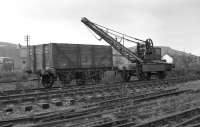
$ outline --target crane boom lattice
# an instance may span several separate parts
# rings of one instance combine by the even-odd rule
[[[143,62],[143,60],[137,56],[137,54],[133,52],[129,49],[124,46],[124,45],[119,42],[123,40],[125,40],[139,44],[137,43],[144,43],[145,41],[135,38],[131,37],[127,35],[122,34],[116,31],[111,30],[102,26],[98,25],[94,23],[93,23],[86,18],[84,16],[81,21],[88,27],[92,30],[99,36],[103,39],[108,43],[123,56],[127,58],[129,61],[134,62],[138,61],[139,62]],[[111,35],[114,35],[116,38],[113,38]],[[120,41],[117,40],[117,38],[121,38],[120,39]],[[113,32],[112,33],[110,32],[109,31],[109,30]],[[112,34],[110,35],[108,34]],[[120,35],[122,36],[119,36]],[[133,39],[135,40],[132,40]]]

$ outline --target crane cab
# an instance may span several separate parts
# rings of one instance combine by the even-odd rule
[[[158,60],[161,60],[161,48],[157,47],[153,47],[152,53],[150,54],[146,54],[144,57],[144,61]]]

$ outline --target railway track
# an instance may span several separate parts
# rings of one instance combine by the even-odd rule
[[[0,91],[0,96],[9,96],[19,94],[33,93],[36,92],[43,92],[54,91],[62,89],[70,89],[68,90],[76,89],[91,88],[98,86],[103,87],[109,85],[115,84],[119,84],[122,82],[111,82],[113,83],[100,84],[96,84],[96,85],[91,83],[84,85],[72,85],[68,84],[67,87],[54,87],[50,89],[42,88],[26,89],[12,90]],[[137,84],[139,82],[140,84],[144,83],[153,82],[151,81],[134,81],[130,82],[133,83]]]
[[[6,100],[28,96],[32,96],[35,94],[41,95],[46,94],[52,94],[62,92],[69,92],[87,90],[95,89],[99,89],[107,87],[118,87],[122,85],[122,84],[127,86],[132,89],[135,89],[136,91],[142,89],[147,89],[154,88],[155,90],[155,87],[159,88],[163,87],[161,88],[172,86],[176,83],[178,83],[188,81],[188,79],[182,78],[178,78],[180,79],[173,78],[175,79],[165,80],[158,80],[144,81],[140,81],[124,82],[126,83],[121,82],[117,82],[102,84],[95,84],[97,85],[92,84],[88,84],[83,86],[77,85],[69,85],[66,87],[55,87],[51,89],[39,88],[31,89],[15,90],[1,91],[0,94],[0,100]]]
[[[115,84],[114,83],[93,85],[92,84],[84,86],[71,86],[67,88],[59,88],[59,87],[48,90],[46,89],[38,89],[20,90],[16,92],[9,91],[5,91],[0,94],[0,99],[1,109],[0,114],[7,116],[2,118],[10,118],[10,114],[12,117],[22,117],[17,114],[13,116],[12,116],[13,112],[14,112],[20,108],[21,113],[26,116],[29,115],[38,114],[36,113],[31,113],[34,109],[34,107],[42,107],[42,110],[50,108],[52,104],[56,107],[63,107],[61,106],[70,107],[75,105],[71,105],[71,103],[78,102],[84,102],[77,108],[88,108],[89,104],[95,103],[92,106],[94,107],[97,102],[100,102],[104,100],[114,100],[117,98],[124,96],[137,95],[141,95],[145,93],[152,93],[154,92],[163,90],[177,83],[182,82],[183,82],[183,80],[173,79],[174,80],[162,81],[146,81],[123,83],[119,82]],[[54,110],[56,111],[58,109],[57,108]],[[44,113],[42,112],[38,111],[40,112],[38,113]],[[126,101],[126,98],[122,98],[125,99]]]
[[[144,123],[137,125],[136,126],[134,122],[127,123],[122,125],[116,126],[117,127],[176,127],[178,124],[183,122],[194,118],[200,115],[200,108],[198,107],[194,108],[193,108],[183,111],[168,115],[155,120],[154,120]]]
[[[92,87],[96,84],[90,83],[82,86],[78,85],[73,85],[67,84],[66,86],[68,87],[54,87],[50,89],[42,88],[27,89],[23,89],[13,90],[0,91],[0,96],[7,96],[17,94],[22,94],[38,92],[38,91],[40,92],[51,91],[61,89],[71,89],[76,88],[74,89],[79,88]],[[164,86],[168,86],[170,84],[175,84],[189,81],[193,80],[197,80],[197,78],[193,77],[188,78],[182,77],[178,77],[180,78],[172,78],[164,80],[159,80],[143,81],[131,81],[128,83],[133,83],[135,85],[139,86],[139,85],[144,84],[150,83],[151,85],[151,82],[163,84],[169,84]],[[24,82],[35,81],[39,82],[38,79],[35,78],[35,79],[20,81],[14,81],[4,82],[0,82],[0,84],[5,83],[7,83],[9,86],[9,83]],[[106,85],[117,84],[122,83],[120,82],[110,82],[112,83],[108,83],[103,84],[103,83],[97,85],[104,86],[106,84]],[[138,85],[136,84],[140,84]]]
[[[187,120],[182,122],[183,123],[180,123],[173,127],[189,127],[190,126],[191,127],[196,126],[200,126],[200,113],[199,115],[195,115],[195,116]]]
[[[96,117],[94,116],[97,116],[101,115],[97,113],[101,113],[105,114],[106,111],[108,115],[108,112],[118,112],[119,110],[120,109],[125,107],[128,108],[127,105],[128,105],[130,109],[130,105],[133,107],[137,105],[139,106],[139,103],[143,102],[148,100],[148,101],[164,97],[173,96],[175,96],[189,91],[178,91],[174,89],[172,90],[167,90],[160,92],[156,93],[146,94],[135,97],[124,97],[116,99],[104,101],[97,104],[87,105],[87,108],[76,112],[62,111],[51,113],[41,114],[36,116],[25,117],[13,119],[8,120],[0,121],[0,125],[11,124],[17,122],[30,120],[28,121],[38,121],[43,122],[33,126],[47,126],[63,123],[63,122],[66,123],[66,121],[70,120],[71,121],[79,119],[79,121],[81,117],[87,119],[89,118],[87,117],[94,118]]]
[[[18,94],[12,93],[12,91],[6,92],[11,94],[4,94],[0,96],[0,104],[1,106],[0,115],[2,115],[2,118],[5,119],[12,117],[18,117],[22,115],[29,115],[36,112],[46,112],[46,110],[57,110],[57,108],[64,108],[76,105],[82,105],[91,103],[95,103],[101,101],[110,99],[114,99],[121,96],[138,95],[146,93],[150,93],[168,88],[178,82],[182,82],[184,80],[176,79],[171,79],[173,80],[163,81],[154,80],[152,81],[141,81],[139,82],[137,81],[125,83],[118,82],[116,83],[102,84],[92,85],[92,84],[84,86],[71,86],[68,88],[54,88],[49,90],[45,89],[34,89],[23,91],[17,91]]]
[[[116,109],[115,108],[115,112],[109,114],[108,112],[103,112],[101,113],[105,115],[96,114],[92,116],[87,116],[87,118],[85,121],[82,117],[82,122],[79,118],[78,120],[74,122],[75,124],[69,125],[66,127],[101,127],[110,126],[108,127],[114,126],[118,126],[116,125],[127,123],[131,121],[132,123],[133,121],[136,126],[139,122],[140,124],[141,118],[138,122],[139,117],[141,117],[141,115],[149,115],[149,117],[153,117],[150,115],[155,112],[158,113],[158,111],[159,109],[161,113],[162,112],[168,108],[168,110],[172,110],[173,112],[173,109],[170,109],[172,108],[162,104],[160,105],[155,104],[160,102],[149,102],[145,104],[141,103],[134,103],[134,105],[131,105]],[[188,103],[184,103],[183,106],[187,106],[188,108],[186,109],[188,109],[193,106],[198,103],[199,105],[199,102],[193,102],[194,104],[192,105],[190,102],[190,107],[188,107]],[[142,114],[138,114],[138,110],[141,109],[146,113]],[[146,108],[148,109],[149,107],[153,107],[153,111],[143,110]],[[176,97],[175,95],[177,101],[179,99],[182,97]],[[66,122],[68,121],[70,124],[70,120],[63,120]],[[166,100],[162,100],[162,101],[166,103]],[[151,100],[153,98],[149,99],[151,98],[147,99],[147,100]],[[62,122],[62,120],[59,121],[58,123]],[[109,110],[110,113],[113,110]],[[164,113],[167,114],[168,114],[168,112]],[[50,123],[49,121],[49,127],[51,122]],[[169,101],[168,103],[171,101],[167,100]],[[96,116],[97,118],[94,117]],[[155,99],[153,100],[155,101]],[[145,100],[144,102],[146,102]],[[179,103],[178,101],[177,103]],[[117,119],[116,117],[117,115]],[[45,125],[44,123],[43,125]],[[106,116],[108,117],[105,117]]]
[[[129,123],[131,122],[131,126],[130,127],[140,124],[144,121],[145,121],[154,116],[155,114],[158,117],[169,114],[169,112],[166,112],[166,108],[168,111],[172,110],[170,111],[176,112],[172,109],[173,107],[163,104],[162,104],[159,102],[150,102],[152,103],[140,104],[138,105],[136,104],[133,109],[133,107],[128,109],[128,108],[123,111],[123,114],[127,114],[125,115],[130,117],[123,117],[119,119],[112,121],[107,121],[103,123],[101,123],[95,122],[99,124],[98,125],[96,124],[95,126],[95,124],[89,127],[102,127],[106,126],[113,127],[129,127]],[[186,110],[187,109],[189,109],[189,108],[194,106],[194,103],[193,105],[191,104],[188,108],[188,104],[186,103],[181,106],[187,106]],[[168,100],[170,102],[166,102],[166,100],[163,100],[164,103],[169,103],[171,102]],[[143,120],[144,117],[146,117],[148,116],[149,118],[146,118],[146,120]],[[138,110],[141,110],[142,108],[143,112],[138,112]],[[180,99],[182,97],[176,97],[176,99]],[[199,102],[195,102],[195,104],[199,104]],[[165,112],[165,113],[165,114],[162,113]],[[84,126],[79,126],[82,127]],[[149,109],[150,107],[150,111]],[[148,125],[147,127],[149,127]],[[154,127],[153,125],[152,127]],[[170,112],[171,113],[173,112]]]
[[[111,122],[105,122],[102,124],[90,126],[91,127],[102,127],[106,126],[115,127],[194,127],[192,126],[197,127],[195,126],[199,125],[200,119],[200,110],[198,106],[197,108],[193,108],[182,111],[177,112],[169,115],[167,115],[158,119],[147,122],[140,122],[135,119],[137,118],[132,117],[131,121],[129,117],[129,119],[119,119]],[[123,120],[123,122],[121,121]],[[72,127],[71,125],[70,127]]]
[[[136,126],[135,122],[127,122],[127,123],[115,126],[113,127],[184,127],[195,126],[199,125],[200,119],[200,114],[199,109],[200,103],[199,98],[196,98],[196,99],[188,101],[188,99],[184,99],[186,103],[180,103],[180,101],[177,101],[175,107],[173,106],[174,101],[172,101],[172,105],[168,105],[167,108],[169,108],[167,112],[165,105],[163,109],[165,111],[164,115],[162,111],[160,116],[158,115],[159,113],[157,112],[161,110],[155,106],[153,106],[153,109],[151,109],[151,111],[146,110],[143,110],[143,114],[142,112],[138,117],[139,117],[142,115],[150,115],[149,120],[143,120],[147,122],[142,122]],[[185,113],[185,111],[189,111],[191,109],[196,109],[193,107],[197,107],[198,113],[199,114],[192,113],[194,112],[189,113]],[[198,93],[200,91],[194,91],[194,93]],[[153,110],[155,109],[157,109],[156,110],[151,113],[152,110]],[[159,119],[155,119],[154,115],[158,118]],[[184,97],[182,97],[180,96],[179,100]],[[178,113],[173,113],[176,112],[177,112],[178,110]],[[196,95],[199,96],[199,94]],[[165,99],[164,103],[166,101]],[[174,107],[175,109],[175,110],[173,109]],[[151,118],[153,117],[154,119]],[[172,110],[173,112],[171,112]],[[98,127],[100,127],[99,125]]]
[[[165,89],[167,84],[159,82],[146,81],[144,82],[138,82],[138,84],[126,83],[121,84],[121,83],[114,84],[98,85],[81,86],[79,87],[65,88],[59,89],[61,88],[55,88],[50,90],[44,90],[44,89],[37,91],[39,90],[32,90],[26,93],[15,94],[0,96],[0,103],[2,108],[6,111],[14,111],[15,106],[18,104],[31,103],[27,105],[29,106],[23,106],[25,111],[30,109],[33,102],[37,102],[41,100],[51,100],[44,103],[44,105],[49,105],[45,103],[55,103],[59,105],[64,105],[61,103],[68,101],[66,102],[72,101],[77,100],[75,102],[91,103],[105,99],[109,99],[121,96],[125,93],[134,94],[138,94],[147,93],[155,91],[162,89]],[[124,90],[125,92],[122,91]],[[13,107],[11,106],[14,105]]]

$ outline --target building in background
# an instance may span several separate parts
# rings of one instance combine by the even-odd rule
[[[173,63],[174,62],[173,57],[168,54],[166,54],[162,56],[162,60],[166,60],[167,63]]]
[[[14,60],[12,58],[6,57],[0,57],[0,72],[13,72],[14,70]]]

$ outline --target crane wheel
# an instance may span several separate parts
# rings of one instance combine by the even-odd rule
[[[52,87],[54,83],[54,78],[53,74],[45,74],[41,76],[41,82],[44,88],[52,88]]]
[[[124,82],[126,82],[130,81],[131,77],[132,76],[128,73],[130,72],[123,71],[122,73],[121,71],[121,76]]]

